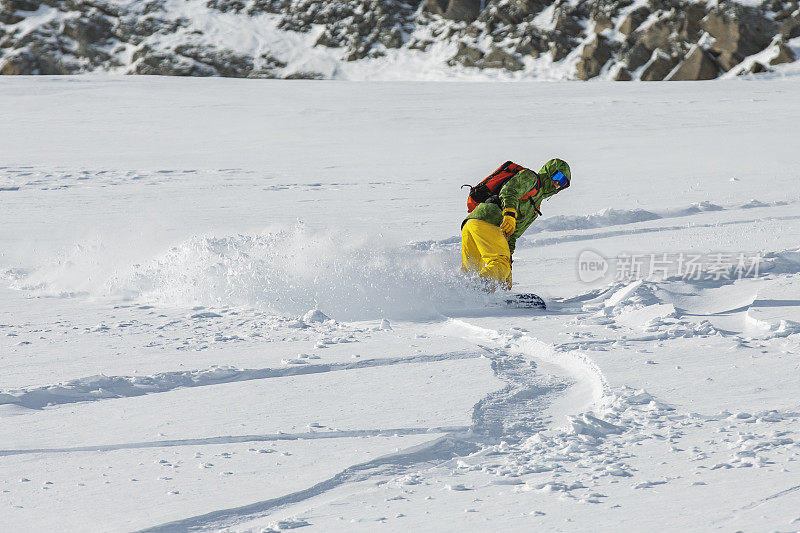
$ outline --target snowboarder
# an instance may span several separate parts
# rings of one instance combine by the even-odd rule
[[[486,290],[492,292],[498,289],[510,289],[512,282],[512,257],[516,241],[541,213],[541,201],[570,186],[571,174],[569,165],[561,159],[550,159],[538,172],[507,162],[477,186],[470,187],[469,214],[462,223],[462,271],[470,275],[477,275],[483,282]]]

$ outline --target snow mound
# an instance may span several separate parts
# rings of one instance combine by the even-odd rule
[[[795,274],[800,273],[800,249],[796,250],[786,250],[773,252],[769,252],[763,255],[761,262],[759,266],[761,272],[763,272],[775,275],[780,274]]]
[[[594,416],[590,413],[584,413],[579,416],[570,418],[571,430],[577,435],[588,435],[594,437],[603,437],[612,434],[620,434],[624,432],[625,428],[600,419]]]
[[[706,212],[713,212],[726,210],[727,208],[705,201],[692,204],[688,206],[662,210],[626,209],[605,208],[596,213],[585,215],[560,215],[540,219],[529,231],[533,232],[550,231],[560,231],[594,229],[614,226],[632,224],[654,220],[684,217]],[[760,204],[765,207],[769,204]]]
[[[307,312],[303,317],[303,323],[324,322],[330,319],[328,316],[318,309],[312,309]]]
[[[540,220],[532,230],[545,231],[559,231],[591,229],[610,226],[628,224],[659,219],[663,217],[653,212],[641,209],[625,210],[607,208],[596,213],[588,215],[560,215]]]

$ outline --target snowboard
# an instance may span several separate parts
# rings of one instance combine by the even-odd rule
[[[539,309],[544,310],[546,309],[546,305],[543,299],[537,295],[532,293],[519,293],[506,296],[505,302],[508,307],[524,309]]]

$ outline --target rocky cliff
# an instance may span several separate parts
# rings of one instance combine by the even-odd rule
[[[216,76],[266,78],[347,78],[348,65],[363,65],[361,77],[369,77],[370,68],[383,73],[411,61],[423,61],[449,73],[499,73],[509,79],[705,80],[725,76],[766,72],[795,61],[800,51],[800,7],[797,0],[766,0],[759,5],[730,2],[704,3],[682,0],[427,0],[143,0],[0,0],[0,74],[66,74],[98,72],[192,76]],[[413,71],[395,76],[414,78]]]

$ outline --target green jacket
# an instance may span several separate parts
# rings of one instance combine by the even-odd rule
[[[503,218],[502,213],[505,208],[514,208],[517,212],[517,218],[516,231],[508,238],[510,253],[514,252],[516,241],[528,228],[537,217],[543,200],[559,192],[550,176],[560,169],[571,182],[571,175],[569,165],[561,159],[550,159],[539,171],[540,181],[535,173],[527,169],[518,173],[503,186],[499,194],[500,206],[494,203],[481,203],[468,215],[462,224],[471,219],[480,219],[500,227]],[[539,192],[529,200],[520,201],[519,198],[539,185]]]

